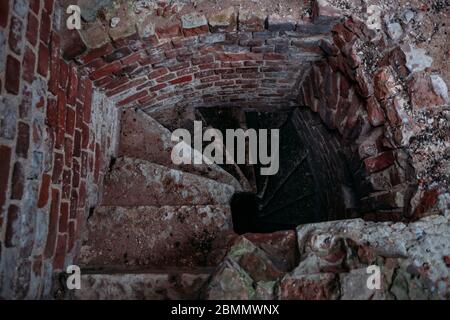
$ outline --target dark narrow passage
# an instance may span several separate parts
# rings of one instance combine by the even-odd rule
[[[317,115],[306,109],[295,108],[287,110],[269,111],[261,111],[224,108],[212,114],[211,109],[199,109],[202,119],[210,126],[223,131],[227,128],[260,129],[280,129],[279,152],[280,169],[276,175],[264,176],[260,174],[261,165],[243,165],[237,166],[251,186],[253,191],[236,194],[231,204],[234,228],[237,233],[265,233],[293,229],[302,224],[349,218],[356,206],[353,178],[348,164],[347,149],[336,131],[327,129]],[[236,176],[236,167],[227,165],[223,168]]]

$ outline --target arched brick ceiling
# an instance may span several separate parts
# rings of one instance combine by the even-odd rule
[[[305,5],[304,9],[298,8],[289,15],[267,14],[273,4],[264,2],[268,8],[237,8],[231,5],[236,1],[225,1],[221,5],[222,11],[217,11],[217,7],[206,4],[204,9],[178,3],[178,7],[166,7],[162,5],[137,7],[130,2],[101,9],[109,1],[96,1],[87,3],[80,1],[80,7],[99,11],[97,15],[84,13],[83,30],[69,32],[61,38],[65,57],[76,62],[83,67],[95,85],[116,101],[119,107],[136,106],[145,109],[163,108],[175,105],[182,106],[216,106],[220,105],[259,106],[276,106],[297,104],[298,88],[311,62],[322,60],[324,52],[319,48],[328,38],[334,19],[311,19],[308,14],[299,15],[312,9]]]

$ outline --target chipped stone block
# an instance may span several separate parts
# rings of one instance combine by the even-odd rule
[[[297,235],[300,253],[302,257],[323,257],[332,253],[331,249],[336,247],[329,244],[335,243],[339,239],[351,239],[359,246],[366,246],[378,257],[385,259],[381,266],[387,266],[390,257],[398,260],[399,266],[403,269],[402,273],[406,271],[408,277],[403,280],[403,285],[414,286],[412,278],[414,274],[421,274],[422,276],[417,287],[419,291],[411,295],[402,296],[401,299],[412,299],[420,295],[424,296],[429,295],[427,289],[422,286],[425,282],[439,296],[445,299],[448,290],[440,286],[441,281],[448,276],[449,271],[443,258],[450,250],[449,231],[450,225],[447,217],[433,215],[409,224],[388,222],[382,223],[366,222],[360,219],[321,223],[301,226],[297,230]],[[390,291],[397,296],[401,293],[391,289]],[[427,271],[422,273],[425,262]]]
[[[237,16],[236,11],[233,6],[223,10],[216,13],[211,14],[208,18],[211,32],[233,32],[237,30]]]
[[[112,3],[108,0],[79,0],[78,3],[81,9],[81,13],[84,20],[88,22],[94,22],[97,17],[98,12],[101,8],[106,7]]]
[[[152,22],[153,19],[151,15],[148,15],[143,18],[139,19],[139,20],[136,25],[138,32],[139,36],[142,38],[147,38],[153,36],[155,36],[156,32],[155,29],[155,25],[153,21]]]
[[[409,83],[409,90],[412,106],[417,109],[434,107],[445,104],[447,102],[443,98],[447,92],[445,92],[446,86],[442,79],[438,80],[435,76],[433,83],[433,78],[424,74],[420,73],[413,77]],[[446,98],[448,99],[448,95]]]
[[[256,292],[253,286],[253,281],[249,275],[236,263],[231,260],[225,260],[213,275],[205,290],[204,298],[207,300],[251,300],[256,298]]]
[[[195,13],[190,13],[182,16],[181,19],[182,24],[183,32],[185,36],[195,36],[195,35],[209,32],[208,22],[205,15],[199,14],[201,13],[193,12]]]
[[[264,31],[266,23],[267,17],[263,12],[258,10],[254,11],[245,10],[241,10],[239,14],[239,30],[242,31],[251,32],[255,32]]]
[[[225,237],[232,229],[230,208],[226,206],[178,206],[104,207],[99,207],[87,223],[87,240],[82,249],[79,263],[93,267],[122,266],[128,265],[161,267],[168,266],[215,266],[222,257],[219,246]]]
[[[161,165],[210,178],[216,181],[231,185],[238,190],[242,189],[235,178],[218,166],[213,164],[209,165],[204,164],[192,166],[193,165],[174,165],[171,156],[172,149],[177,144],[171,140],[172,133],[145,113],[141,111],[135,111],[131,109],[123,112],[122,117],[122,127],[118,150],[118,156],[127,156],[145,160]],[[195,153],[194,157],[204,157],[201,153],[191,148],[191,146],[185,146],[190,150]]]
[[[398,23],[391,23],[387,25],[387,27],[388,33],[392,40],[396,41],[400,39],[403,34],[403,30],[400,24]]]
[[[202,177],[150,163],[146,161],[128,158],[123,158],[117,161],[114,168],[105,180],[105,187],[102,204],[105,205],[178,205],[183,204],[187,205],[214,204],[228,204],[235,190],[232,186],[227,185]],[[191,188],[190,185],[196,185],[198,188]],[[121,184],[124,188],[116,188]]]
[[[296,22],[294,18],[287,16],[288,17],[283,17],[277,14],[273,14],[268,16],[268,21],[267,23],[269,32],[270,31],[294,31],[296,27]]]
[[[136,26],[134,21],[134,17],[130,17],[126,16],[128,17],[117,18],[115,17],[111,19],[111,23],[110,27],[108,31],[109,36],[114,40],[117,40],[128,37],[136,33]],[[115,18],[121,20],[118,20],[114,23]]]
[[[88,48],[93,49],[99,48],[106,44],[110,41],[108,33],[104,26],[99,22],[92,22],[94,23],[83,24],[83,28],[80,32],[81,37]]]
[[[426,49],[416,47],[408,44],[401,47],[406,57],[406,66],[410,72],[418,72],[423,71],[427,68],[431,67],[434,59],[426,54]]]
[[[336,300],[339,296],[339,287],[338,278],[335,274],[327,273],[321,273],[323,274],[300,275],[301,276],[289,275],[281,279],[278,289],[278,299],[283,300]]]
[[[313,11],[312,16],[315,24],[325,24],[329,23],[336,22],[343,16],[343,11],[335,7],[325,0],[317,0],[313,2]]]
[[[210,273],[202,271],[194,272],[157,272],[141,273],[83,274],[81,278],[81,290],[74,290],[73,295],[73,299],[78,300],[183,300],[187,299],[190,300],[199,299],[198,293],[208,278]]]

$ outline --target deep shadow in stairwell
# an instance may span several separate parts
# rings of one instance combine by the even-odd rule
[[[291,230],[303,224],[337,220],[353,217],[357,209],[357,198],[353,172],[349,166],[348,157],[344,155],[346,149],[345,142],[338,139],[336,131],[327,129],[318,116],[306,109],[298,109],[293,111],[277,112],[245,112],[246,124],[248,128],[257,129],[280,129],[280,169],[276,175],[270,176],[263,176],[259,174],[260,166],[254,164],[256,193],[240,193],[235,195],[231,204],[235,232],[239,234],[248,233],[269,233],[286,230]]]
[[[261,220],[258,214],[258,202],[255,194],[251,193],[236,193],[232,199],[231,206],[234,230],[237,234],[256,233],[269,233],[286,230],[291,230],[296,229],[297,225],[287,223],[283,224],[270,222],[270,223]]]

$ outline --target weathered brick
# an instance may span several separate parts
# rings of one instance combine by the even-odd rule
[[[65,260],[66,256],[67,242],[68,235],[66,234],[60,234],[57,239],[57,243],[54,257],[53,262],[53,266],[55,270],[62,270],[64,267]]]
[[[21,157],[26,159],[28,156],[28,151],[30,143],[30,128],[28,124],[19,121],[18,126],[18,130],[16,148],[16,152],[17,156]]]
[[[78,201],[78,192],[76,189],[72,189],[70,201],[70,217],[71,219],[75,219],[77,217]]]
[[[76,102],[78,87],[78,72],[76,67],[75,66],[71,66],[70,68],[69,85],[67,93],[67,103],[73,106],[75,106]]]
[[[43,174],[40,189],[37,206],[38,208],[42,208],[46,206],[48,202],[49,198],[49,189],[51,181],[51,176],[47,174]]]
[[[19,93],[20,85],[21,64],[20,63],[17,59],[10,55],[8,55],[6,65],[5,84],[5,88],[9,93],[17,95]]]
[[[59,36],[55,33],[53,33],[51,38],[50,71],[49,91],[56,95],[58,94],[59,66],[60,68],[59,58],[60,60],[60,49],[61,41]],[[47,41],[43,43],[48,43]]]
[[[142,98],[148,94],[148,92],[146,91],[142,91],[127,97],[127,98],[120,101],[116,104],[120,107],[129,104],[138,100]]]
[[[66,107],[66,125],[65,123],[66,128],[65,133],[70,136],[73,137],[75,128],[75,120],[76,122],[75,115],[76,117],[75,112],[72,108],[68,107]]]
[[[59,79],[58,81],[59,85],[62,89],[66,89],[67,87],[68,82],[69,78],[69,67],[66,62],[62,59],[60,59],[59,64]]]
[[[385,122],[385,117],[384,112],[380,105],[375,97],[371,96],[373,97],[368,98],[366,102],[366,107],[368,115],[369,123],[370,121],[371,125],[375,127],[383,125]]]
[[[32,11],[37,14],[39,13],[40,6],[40,2],[42,1],[38,0],[30,0],[30,1],[29,5]]]
[[[21,55],[23,46],[23,22],[17,17],[12,15],[11,19],[9,37],[9,41],[8,39],[10,49],[15,53],[18,55]]]
[[[179,23],[175,22],[174,24],[164,26],[156,28],[156,32],[159,38],[171,38],[175,37],[180,36],[182,35],[181,31],[181,27]]]
[[[176,74],[172,73],[168,74],[157,79],[155,80],[159,83],[162,83],[172,80],[176,78]]]
[[[83,123],[81,133],[82,134],[81,147],[83,149],[88,149],[89,144],[90,140],[90,132],[89,127],[87,124]],[[83,155],[83,152],[82,153]]]
[[[23,196],[24,184],[25,180],[24,174],[24,170],[22,165],[20,162],[16,162],[13,169],[12,181],[11,190],[11,199],[16,200],[21,200]]]
[[[44,10],[43,10],[41,14],[40,34],[40,38],[43,43],[49,43],[51,30],[51,21],[49,13]]]
[[[76,236],[76,225],[75,221],[71,220],[70,219],[68,226],[68,245],[67,252],[71,252],[74,247]]]
[[[46,11],[47,11],[49,15],[53,12],[54,0],[44,0],[44,7]]]
[[[44,257],[48,259],[52,257],[54,253],[56,244],[58,228],[58,221],[60,209],[60,194],[58,189],[52,189],[51,194],[51,202],[49,220],[47,239],[44,253]]]
[[[11,148],[7,146],[0,146],[0,211],[5,203],[9,177],[10,168],[11,154]]]
[[[130,55],[122,59],[122,64],[125,65],[130,65],[139,62],[143,59],[145,55],[144,52],[137,52],[135,53]]]
[[[6,28],[6,27],[8,23],[10,11],[9,10],[9,1],[0,1],[0,26],[4,28]]]
[[[265,53],[263,57],[264,60],[282,60],[286,59],[285,55],[284,54],[276,53]]]
[[[367,172],[370,173],[378,172],[387,168],[395,163],[395,157],[393,153],[394,152],[384,152],[374,157],[365,159],[364,162]]]
[[[69,216],[69,203],[67,202],[61,202],[60,211],[59,226],[58,231],[59,229],[59,233],[64,233],[68,232]]]
[[[34,52],[27,46],[25,50],[25,51],[22,64],[22,79],[31,84],[34,81],[35,77],[35,68],[36,58]]]
[[[167,68],[166,67],[162,67],[162,68],[155,69],[155,70],[151,72],[148,76],[148,79],[152,80],[153,79],[159,78],[161,76],[165,75],[169,72]]]
[[[73,156],[76,157],[80,157],[81,153],[82,133],[78,130],[75,130],[74,139],[74,146]]]
[[[190,63],[188,62],[183,62],[181,63],[180,63],[168,66],[168,67],[171,72],[175,72],[190,67]]]
[[[36,16],[31,12],[29,12],[28,17],[28,22],[27,26],[26,37],[28,41],[31,45],[36,46],[37,42],[38,33],[37,31],[39,27],[39,22]]]
[[[188,76],[186,76],[175,79],[170,81],[171,84],[173,85],[180,84],[192,81],[193,79],[192,75]]]
[[[58,93],[57,110],[58,120],[55,143],[55,148],[60,149],[62,148],[64,141],[65,132],[66,124],[66,92],[60,89]]]
[[[109,43],[104,45],[99,48],[93,49],[84,55],[76,59],[79,63],[84,65],[89,63],[99,58],[106,56],[110,54],[114,51],[114,47]]]
[[[65,140],[64,148],[65,158],[65,163],[67,167],[72,167],[73,157],[73,142],[71,138],[66,137]]]
[[[78,196],[78,204],[80,208],[84,208],[86,200],[86,182],[83,178],[80,183],[79,191]]]
[[[62,176],[64,164],[64,155],[60,153],[54,153],[54,159],[52,177],[52,183],[55,184],[60,184],[62,180]]]
[[[108,64],[101,68],[91,73],[90,78],[92,80],[96,80],[106,76],[110,74],[120,70],[122,67],[122,65],[120,61],[115,61],[115,62]]]
[[[50,53],[48,47],[41,43],[39,45],[39,57],[37,70],[39,74],[45,77],[47,76],[49,64],[49,55]]]
[[[72,174],[71,170],[67,169],[63,171],[62,186],[62,193],[61,197],[62,199],[69,200],[70,195],[71,191],[71,184]]]

